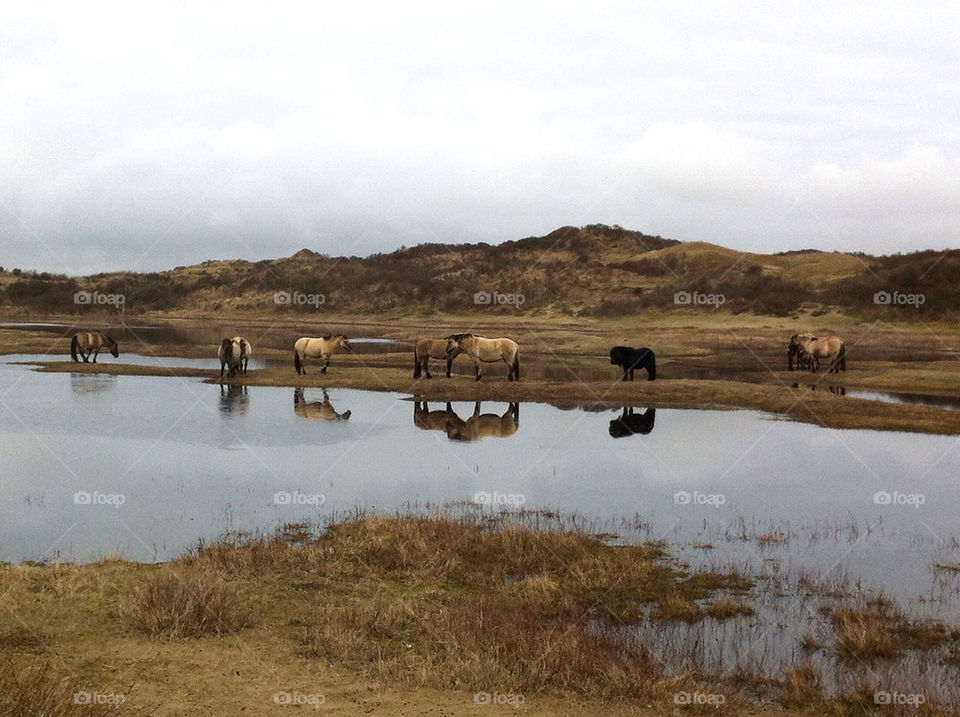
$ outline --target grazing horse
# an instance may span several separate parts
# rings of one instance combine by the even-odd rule
[[[453,359],[462,352],[457,348],[452,353],[448,352],[448,341],[444,339],[422,338],[416,342],[414,352],[414,369],[413,378],[418,379],[423,372],[428,380],[432,377],[428,366],[430,358],[439,359],[446,359],[446,377],[450,378]]]
[[[480,381],[481,376],[480,362],[496,362],[502,360],[509,367],[508,380],[520,380],[519,347],[517,343],[508,338],[489,339],[468,333],[451,334],[446,338],[447,344],[446,356],[451,357],[457,355],[460,351],[466,354],[473,360],[475,367],[475,380]]]
[[[656,364],[654,351],[646,347],[636,348],[624,346],[614,346],[610,351],[610,364],[622,366],[623,374],[622,381],[633,380],[635,368],[647,369],[648,374],[648,381],[656,380]]]
[[[447,422],[451,416],[456,416],[452,409],[450,402],[446,402],[446,410],[440,410],[430,411],[427,402],[414,401],[414,424],[419,428],[425,430],[446,430]]]
[[[295,388],[294,397],[294,409],[296,414],[302,417],[332,421],[347,420],[351,417],[351,413],[350,409],[339,414],[330,403],[326,389],[323,389],[323,401],[317,401],[307,402],[303,396],[304,389],[302,388]]]
[[[87,362],[92,353],[92,363],[97,363],[97,356],[100,350],[107,349],[116,358],[119,354],[117,342],[105,333],[97,331],[79,332],[71,338],[71,356],[74,362],[79,362],[81,356],[83,362]]]
[[[502,415],[492,414],[480,414],[481,402],[477,401],[475,405],[475,409],[473,415],[465,421],[461,419],[450,410],[446,421],[445,428],[449,439],[454,440],[473,441],[487,436],[506,437],[513,435],[517,431],[519,422],[519,403],[510,403],[506,412]]]
[[[220,376],[222,378],[226,369],[228,379],[233,377],[237,374],[241,367],[243,356],[243,350],[242,345],[237,338],[224,338],[221,343],[218,349],[218,357],[221,365]]]
[[[830,366],[827,373],[834,372],[839,373],[841,369],[846,372],[846,349],[844,341],[840,337],[832,336],[820,338],[807,334],[794,334],[790,340],[788,352],[792,346],[797,352],[802,366],[814,372],[819,369],[821,359],[830,359]]]
[[[252,347],[248,340],[241,336],[236,336],[231,339],[240,344],[241,355],[241,368],[243,374],[247,373],[249,358],[252,354]]]
[[[295,343],[294,365],[298,375],[306,373],[303,361],[307,358],[322,358],[325,362],[320,372],[325,374],[329,364],[331,355],[339,348],[350,349],[349,340],[345,335],[328,335],[321,338],[300,337]]]
[[[623,407],[621,416],[609,422],[609,435],[616,438],[637,434],[649,434],[654,428],[656,408],[649,408],[642,414],[634,413],[634,407]]]

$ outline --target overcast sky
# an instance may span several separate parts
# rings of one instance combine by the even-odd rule
[[[604,222],[680,240],[705,240],[745,250],[769,252],[808,247],[884,253],[960,245],[960,2],[838,3],[709,2],[536,4],[514,0],[508,3],[95,3],[2,3],[0,21],[0,265],[79,273],[119,269],[154,270],[216,258],[274,258],[305,247],[332,254],[363,255],[427,241],[492,243],[546,233],[559,226]]]

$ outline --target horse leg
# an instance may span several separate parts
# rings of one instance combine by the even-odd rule
[[[322,369],[321,368],[321,373],[325,374],[329,365],[329,357],[325,358],[325,363]]]
[[[424,359],[424,374],[427,379],[431,379],[432,376],[429,370],[429,356]]]
[[[635,368],[632,364],[629,369],[629,380],[632,382],[634,380],[634,376]]]
[[[224,373],[225,368],[225,364],[222,360],[221,363],[221,367],[220,374],[220,378],[222,378]]]
[[[513,369],[512,365],[503,355],[501,358],[508,367],[508,381],[514,380],[513,373]]]
[[[448,359],[447,361],[446,374],[446,378],[450,378],[451,376],[452,359]]]
[[[97,362],[97,358],[99,350],[100,349],[95,349],[93,353],[93,358],[92,362],[95,363]]]
[[[481,380],[481,373],[480,364],[475,362],[475,381],[477,381]]]
[[[628,376],[629,370],[626,365],[625,363],[623,366],[623,374],[622,381],[626,381],[628,380]]]

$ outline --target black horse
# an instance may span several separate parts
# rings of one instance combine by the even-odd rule
[[[656,408],[648,408],[643,414],[635,413],[633,407],[624,407],[621,416],[609,422],[609,432],[612,437],[617,438],[638,434],[650,434],[654,428]]]
[[[615,346],[610,351],[610,364],[619,365],[623,370],[623,381],[633,380],[635,368],[646,369],[648,373],[648,380],[652,381],[656,379],[656,372],[655,353],[648,347],[634,348],[623,346]]]

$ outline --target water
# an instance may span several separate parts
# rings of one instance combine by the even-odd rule
[[[396,394],[340,389],[221,386],[187,378],[39,372],[12,362],[49,359],[44,356],[0,356],[0,560],[92,560],[112,553],[143,561],[165,560],[227,531],[267,531],[284,523],[305,520],[321,522],[356,511],[423,512],[445,503],[480,511],[555,510],[597,532],[610,531],[626,541],[665,539],[678,559],[696,567],[740,570],[763,578],[752,597],[757,616],[721,623],[709,619],[692,625],[645,623],[620,635],[658,645],[659,656],[674,669],[730,670],[743,665],[777,677],[781,666],[805,660],[796,647],[805,636],[823,631],[823,595],[850,587],[884,592],[914,613],[960,624],[960,576],[935,565],[960,565],[956,437],[857,430],[836,430],[786,421],[754,411],[563,409],[546,404],[486,402],[418,403]],[[916,686],[923,679],[946,685],[952,678],[922,662],[898,661],[895,678]],[[211,359],[174,359],[124,354],[124,362],[209,367]],[[833,689],[851,674],[832,665],[829,651],[812,657]],[[824,585],[811,597],[798,583]],[[690,641],[701,646],[690,665]],[[960,694],[942,697],[960,704]]]

